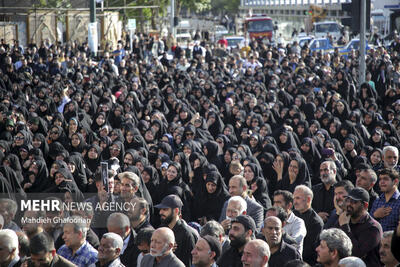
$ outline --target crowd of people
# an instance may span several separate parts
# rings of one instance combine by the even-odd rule
[[[397,36],[390,47],[375,47],[366,54],[366,82],[358,82],[358,50],[342,57],[337,49],[333,53],[311,52],[307,46],[300,47],[296,42],[276,45],[252,40],[245,48],[228,50],[225,42],[211,43],[206,40],[197,40],[193,47],[184,47],[170,39],[139,33],[130,40],[124,39],[94,58],[87,43],[50,44],[47,40],[38,46],[0,43],[0,209],[0,264],[6,266],[227,266],[399,266],[400,214],[399,172],[400,124],[400,40]],[[61,210],[21,209],[21,200],[34,199],[35,193],[58,204],[89,203],[91,208],[71,208]],[[107,163],[107,171],[102,170],[102,163]],[[109,207],[124,207],[120,211]]]

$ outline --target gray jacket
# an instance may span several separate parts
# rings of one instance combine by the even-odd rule
[[[161,259],[161,260],[159,263],[155,264],[155,257],[154,257],[149,254],[145,255],[142,260],[141,263],[141,267],[185,267],[185,265],[171,252],[170,254]]]

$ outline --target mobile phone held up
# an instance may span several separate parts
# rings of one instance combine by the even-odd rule
[[[106,162],[101,162],[101,175],[103,183],[104,188],[107,193],[109,190],[108,172],[108,163]]]

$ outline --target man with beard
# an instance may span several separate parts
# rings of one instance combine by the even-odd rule
[[[333,200],[335,208],[331,213],[329,216],[328,221],[324,224],[324,229],[328,229],[334,227],[336,224],[340,214],[344,212],[346,212],[346,199],[349,193],[354,187],[354,185],[348,180],[344,180],[337,182],[334,187],[334,198]]]
[[[129,205],[127,210],[126,213],[129,218],[132,230],[133,229],[137,234],[141,230],[147,228],[154,229],[152,225],[149,222],[150,217],[149,206],[148,202],[143,198],[135,198],[131,200],[131,205]]]
[[[391,251],[391,246],[392,246],[391,242],[394,231],[388,231],[383,233],[383,236],[381,242],[380,251],[379,249],[380,259],[382,263],[383,263],[385,267],[393,267],[400,266],[400,264],[398,260],[394,257],[392,252]]]
[[[232,222],[231,230],[230,228],[229,233],[230,244],[232,246],[221,256],[217,263],[218,267],[237,267],[242,266],[241,259],[245,245],[251,240],[252,240],[256,230],[256,225],[252,217],[245,215],[240,215],[235,218]]]
[[[352,255],[363,259],[367,266],[380,266],[379,253],[379,249],[382,233],[382,227],[378,222],[369,215],[368,210],[369,194],[364,188],[353,188],[346,199],[346,211],[339,215],[338,224],[339,228],[343,230],[350,238],[353,244]]]
[[[264,267],[268,266],[268,262],[270,257],[270,250],[268,245],[265,241],[258,239],[254,240],[252,240],[248,242],[244,248],[244,250],[243,255],[241,259],[244,267]]]
[[[331,212],[334,208],[333,204],[334,194],[334,185],[336,182],[336,165],[334,161],[325,161],[320,164],[320,178],[322,183],[320,183],[312,187],[312,190],[314,194],[314,198],[312,204],[313,209],[314,209],[324,222],[326,222]]]
[[[387,168],[394,169],[398,172],[400,171],[400,167],[398,164],[399,156],[399,152],[397,147],[393,146],[386,146],[383,148],[382,155],[382,159],[384,164],[384,168]]]
[[[174,234],[172,230],[166,227],[161,227],[154,231],[151,239],[150,248],[150,253],[144,256],[141,262],[141,267],[152,267],[156,266],[161,267],[183,267],[185,266],[175,255],[172,250],[175,243],[175,239]]]
[[[281,220],[277,217],[273,216],[270,216],[265,219],[263,228],[262,229],[263,234],[270,248],[270,252],[271,254],[268,263],[268,265],[272,267],[276,266],[280,266],[282,263],[290,260],[301,259],[301,256],[296,249],[296,248],[286,243],[282,238],[282,224]]]
[[[187,224],[180,217],[183,204],[181,200],[178,196],[172,194],[163,198],[160,204],[154,206],[159,209],[161,224],[171,229],[175,236],[177,246],[175,250],[176,256],[187,266],[191,266],[191,254],[190,254],[194,247],[197,239],[192,233]]]

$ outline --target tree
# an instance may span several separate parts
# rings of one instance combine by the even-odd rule
[[[240,0],[213,0],[211,4],[213,12],[217,13],[221,13],[231,15],[236,15],[238,12],[239,7],[240,3]]]
[[[195,12],[201,12],[206,11],[211,9],[211,0],[176,0],[176,14],[180,14],[182,7],[186,7]]]

